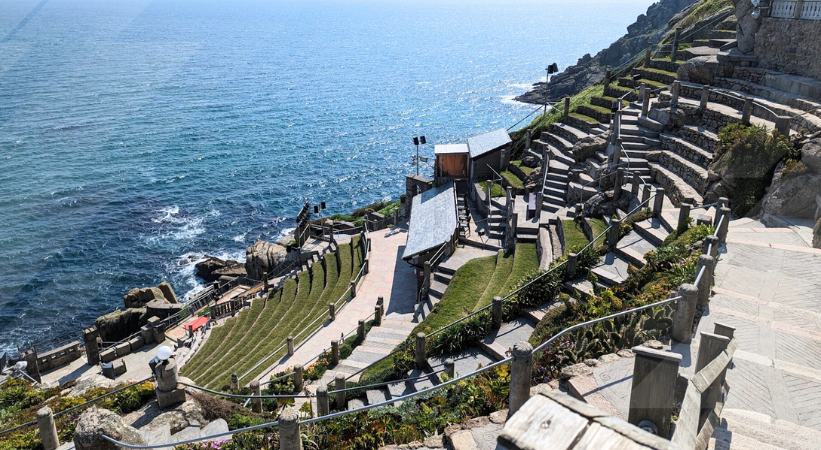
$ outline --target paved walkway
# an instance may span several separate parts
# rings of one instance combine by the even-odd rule
[[[356,297],[344,305],[334,320],[296,349],[294,355],[290,357],[285,356],[257,378],[264,381],[270,374],[285,370],[296,365],[304,365],[330,347],[330,342],[356,330],[358,321],[372,316],[378,297],[384,296],[386,319],[396,319],[407,322],[412,321],[416,296],[416,281],[414,272],[411,266],[401,259],[407,237],[407,229],[396,228],[380,230],[370,233],[371,243],[370,270],[358,287]]]

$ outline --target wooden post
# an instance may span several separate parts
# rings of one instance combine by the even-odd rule
[[[278,418],[279,438],[280,444],[279,446],[280,450],[303,450],[300,433],[299,416],[298,410],[292,406],[288,406],[283,409]]]
[[[655,191],[655,195],[653,205],[653,216],[660,219],[662,211],[665,192],[664,188],[658,187]]]
[[[293,382],[295,391],[298,392],[302,391],[304,387],[304,369],[302,365],[298,365],[293,368]]]
[[[509,393],[509,418],[530,398],[530,385],[532,373],[532,359],[533,347],[527,342],[519,342],[512,347],[512,356]]]
[[[252,409],[254,412],[261,413],[262,411],[262,399],[258,397],[262,394],[261,393],[259,381],[253,380],[250,384],[251,394],[255,397],[252,397]]]
[[[712,236],[707,236],[704,240],[703,244],[702,253],[707,254],[715,258],[717,256],[719,244],[719,240],[717,236],[711,235]],[[709,247],[709,253],[707,252]]]
[[[606,240],[607,238],[607,246],[609,251],[615,251],[617,244],[619,240],[619,234],[620,230],[621,220],[615,218],[611,223],[611,227],[607,231]]]
[[[688,343],[691,341],[693,330],[693,325],[698,299],[698,288],[692,284],[683,284],[679,289],[678,293],[682,298],[677,301],[676,309],[673,315],[672,336],[677,342]]]
[[[726,238],[728,233],[728,229],[730,220],[730,209],[726,207],[722,207],[720,210],[722,215],[724,219],[721,223],[719,227],[716,231],[719,239],[720,244],[726,243]]]
[[[753,105],[753,100],[749,97],[745,97],[742,109],[742,118],[741,120],[744,125],[750,125],[750,122]]]
[[[645,184],[643,187],[641,202],[642,203],[648,202],[648,205],[645,205],[646,208],[649,204],[649,198],[650,200],[651,194],[651,187],[649,184]]]
[[[335,307],[334,303],[328,303],[328,314],[330,322],[335,320]]]
[[[333,366],[335,366],[339,364],[340,358],[340,350],[339,341],[337,340],[332,340],[331,343],[331,362]]]
[[[501,297],[497,296],[492,299],[492,305],[491,309],[492,317],[492,325],[494,329],[500,328],[502,323],[503,301]]]
[[[722,353],[729,345],[731,338],[724,336],[705,332],[701,332],[701,336],[695,369],[696,374]],[[714,408],[721,395],[721,388],[724,383],[726,372],[726,368],[717,379],[703,393],[701,397],[701,411],[699,424],[699,428],[704,422],[709,414]]]
[[[423,369],[427,365],[426,350],[425,346],[426,342],[426,337],[425,333],[419,332],[416,336],[415,341],[415,345],[414,356],[416,368]]]
[[[37,411],[37,420],[38,434],[45,450],[54,450],[60,447],[60,443],[59,438],[54,420],[53,413],[50,407],[46,406]]]
[[[578,261],[578,253],[569,253],[567,263],[567,269],[566,267],[568,278],[570,279],[574,278],[576,274]]]
[[[360,342],[364,341],[366,333],[366,325],[364,320],[360,320],[358,321],[357,330],[357,340]]]
[[[689,203],[683,203],[680,205],[677,226],[676,230],[679,232],[683,231],[687,224],[688,220],[690,216],[691,206]]]
[[[287,339],[287,352],[288,356],[293,356],[294,352],[294,340],[293,336],[288,336]]]
[[[565,97],[564,100],[563,119],[567,119],[569,115],[570,105],[570,97]]]
[[[376,305],[374,309],[374,326],[381,326],[382,318],[380,305]]]
[[[681,355],[675,353],[640,346],[633,348],[635,356],[631,391],[629,405],[628,422],[645,429],[655,429],[658,436],[666,439],[670,437],[672,421],[672,415],[675,404],[675,389]]]
[[[346,386],[346,382],[345,375],[341,373],[336,373],[334,379],[335,399],[337,410],[345,410],[347,406],[346,403],[346,394],[345,390]]]
[[[317,402],[317,416],[319,417],[324,416],[329,414],[330,410],[330,405],[328,392],[327,387],[324,383],[321,383],[316,392]]]

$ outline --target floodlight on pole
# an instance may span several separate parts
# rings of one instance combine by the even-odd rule
[[[551,75],[558,72],[558,66],[556,62],[550,64],[545,68],[546,74],[545,88],[544,93],[545,91],[544,106],[544,114],[548,113],[547,112],[547,107],[549,99],[548,94],[548,88],[549,84],[550,76]]]
[[[412,140],[414,145],[416,146],[416,156],[415,160],[416,168],[416,175],[419,176],[419,163],[420,159],[419,154],[419,146],[426,144],[426,138],[423,134],[422,136],[414,136]]]

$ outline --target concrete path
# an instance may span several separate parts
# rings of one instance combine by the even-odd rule
[[[325,350],[330,348],[331,341],[355,331],[359,320],[369,318],[373,315],[378,297],[384,297],[386,318],[409,322],[412,321],[416,297],[416,281],[414,272],[411,266],[401,259],[407,237],[407,230],[399,228],[381,230],[370,233],[371,243],[370,270],[358,287],[356,297],[344,305],[336,316],[336,320],[328,324],[296,349],[292,357],[284,356],[257,378],[264,381],[270,374],[283,371],[293,366],[306,364],[313,360]]]

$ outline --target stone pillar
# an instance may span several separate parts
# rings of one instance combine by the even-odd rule
[[[632,349],[635,354],[634,369],[629,405],[628,422],[646,429],[655,429],[658,436],[667,439],[671,436],[672,416],[675,405],[675,391],[681,355],[675,353],[639,346]]]
[[[640,86],[640,92],[642,104],[641,113],[641,117],[646,117],[649,111],[650,101],[650,90],[643,82]]]
[[[294,340],[293,336],[288,336],[286,340],[287,344],[287,352],[288,356],[293,356],[294,352]]]
[[[619,137],[617,137],[614,143],[614,148],[612,156],[612,167],[618,167],[620,163],[621,156],[622,150],[622,139]]]
[[[52,409],[47,406],[37,410],[37,420],[38,434],[45,450],[56,450],[60,445],[59,438],[54,420]]]
[[[651,196],[651,187],[649,184],[645,184],[643,187],[642,195],[641,199],[641,203],[647,202],[649,206],[649,200]],[[645,207],[647,206],[646,204]]]
[[[641,187],[641,180],[640,176],[636,173],[635,172],[632,176],[632,180],[631,193],[636,199],[639,199],[639,194]]]
[[[775,127],[776,131],[782,135],[782,136],[789,137],[790,131],[790,116],[782,116],[780,115],[775,118]]]
[[[519,342],[512,347],[512,356],[509,393],[509,418],[530,398],[530,388],[532,372],[533,352],[533,347],[527,342]]]
[[[624,170],[622,167],[618,167],[615,173],[614,188],[614,193],[613,195],[615,200],[618,200],[621,196],[623,188],[624,178]]]
[[[30,348],[22,353],[22,358],[26,363],[26,372],[30,377],[38,382],[41,382],[41,377],[39,367],[38,356],[35,346]]]
[[[671,112],[675,112],[677,108],[679,99],[680,91],[680,82],[675,80],[672,84],[670,89],[671,93],[671,102],[670,106]]]
[[[729,199],[726,197],[719,197],[718,202],[719,208],[722,207],[728,207],[729,205]]]
[[[664,197],[665,195],[665,190],[660,187],[656,189],[655,194],[653,205],[653,217],[660,218],[662,213]]]
[[[753,107],[753,100],[749,97],[745,97],[744,102],[742,108],[742,118],[741,120],[744,125],[750,125],[750,121]]]
[[[680,205],[677,226],[676,231],[681,232],[687,226],[687,222],[690,216],[691,206],[689,203],[683,203]]]
[[[269,289],[269,283],[268,279],[269,275],[270,274],[266,273],[264,274],[263,275],[263,293],[266,293]]]
[[[181,389],[178,383],[178,368],[174,358],[170,358],[163,363],[158,364],[155,369],[155,376],[156,384],[155,393],[157,398],[158,406],[162,409],[185,402],[185,391]]]
[[[230,375],[230,388],[231,392],[235,393],[239,391],[239,381],[238,376],[235,372]]]
[[[330,411],[330,407],[329,396],[328,392],[327,387],[324,383],[321,383],[316,392],[317,402],[317,417],[328,415]]]
[[[283,409],[278,418],[279,438],[280,444],[279,446],[280,450],[302,450],[302,446],[300,433],[299,416],[298,410],[292,406],[288,406]]]
[[[701,336],[695,368],[696,373],[701,370],[728,348],[731,338],[726,336],[704,332],[700,332]],[[709,414],[714,408],[721,395],[721,389],[725,380],[726,368],[714,382],[703,393],[701,397],[701,419],[699,423],[701,425]]]
[[[606,91],[607,91],[612,80],[611,81],[612,74],[610,69],[607,69],[605,74],[604,81],[604,87],[605,95],[607,95]]]
[[[368,274],[369,272],[369,259],[370,255],[369,255],[365,257],[363,264],[363,274]]]
[[[296,393],[302,391],[304,387],[304,370],[303,366],[298,365],[293,368],[293,382]]]
[[[675,311],[673,315],[672,333],[672,338],[678,342],[687,343],[691,341],[693,330],[693,325],[698,299],[698,288],[692,284],[684,284],[679,288],[678,293],[682,298],[677,302]]]
[[[335,311],[336,307],[335,307],[334,303],[328,303],[328,316],[330,321],[334,321],[335,319]]]
[[[83,338],[86,356],[88,365],[95,366],[100,363],[100,349],[97,340],[99,336],[99,332],[97,328],[92,326],[83,330]]]
[[[569,253],[567,261],[567,274],[569,279],[575,278],[578,262],[578,254],[574,253]]]
[[[340,352],[339,341],[337,340],[332,340],[331,343],[331,363],[334,367],[335,366],[339,363],[340,359]]]
[[[336,406],[337,410],[345,410],[347,406],[346,403],[346,394],[345,390],[346,386],[346,382],[345,375],[341,373],[337,373],[334,377],[334,386],[335,394],[334,392]]]
[[[261,395],[260,385],[257,380],[253,380],[250,384],[250,389],[253,396],[251,400],[252,409],[254,412],[261,413],[262,411],[262,399],[258,397]]]
[[[619,234],[620,230],[621,220],[615,218],[611,223],[611,227],[607,231],[607,245],[609,251],[615,251],[619,238]]]
[[[709,95],[710,91],[708,86],[704,86],[701,91],[701,94],[699,106],[699,112],[704,113],[707,109],[709,99]]]
[[[374,309],[374,326],[381,326],[382,319],[381,308],[379,305],[376,305]]]
[[[361,342],[365,339],[366,331],[366,327],[365,322],[364,320],[360,320],[358,321],[357,330],[357,339],[360,343]]]
[[[352,299],[356,297],[356,282],[352,280],[350,282],[350,298]]]
[[[678,44],[680,31],[680,27],[676,27],[678,28],[675,28],[672,40],[670,57],[672,62],[674,62],[677,60]]]
[[[728,233],[728,229],[730,220],[730,209],[726,207],[722,207],[720,210],[722,215],[724,219],[716,231],[719,239],[720,244],[726,243],[726,238]]]
[[[718,254],[719,240],[717,236],[713,235],[706,237],[703,242],[702,253],[707,254],[715,258]]]
[[[449,358],[447,358],[444,362],[444,370],[447,375],[451,379],[455,378],[455,363],[453,359]]]
[[[794,14],[793,18],[797,20],[797,19],[801,19],[801,18],[803,11],[805,0],[797,0],[795,4],[794,13]]]
[[[569,115],[570,105],[570,97],[565,97],[564,100],[563,118],[566,120]]]
[[[698,286],[699,291],[698,306],[705,307],[708,305],[711,292],[711,288],[713,285],[713,281],[715,264],[715,260],[712,256],[706,255],[701,255],[698,261],[697,274],[703,266],[704,272]]]
[[[416,334],[415,342],[414,357],[416,368],[421,369],[425,368],[427,366],[426,349],[426,337],[425,333],[420,332]]]
[[[497,296],[492,299],[492,305],[491,309],[492,317],[492,324],[494,329],[501,327],[503,316],[503,301],[501,297]]]

